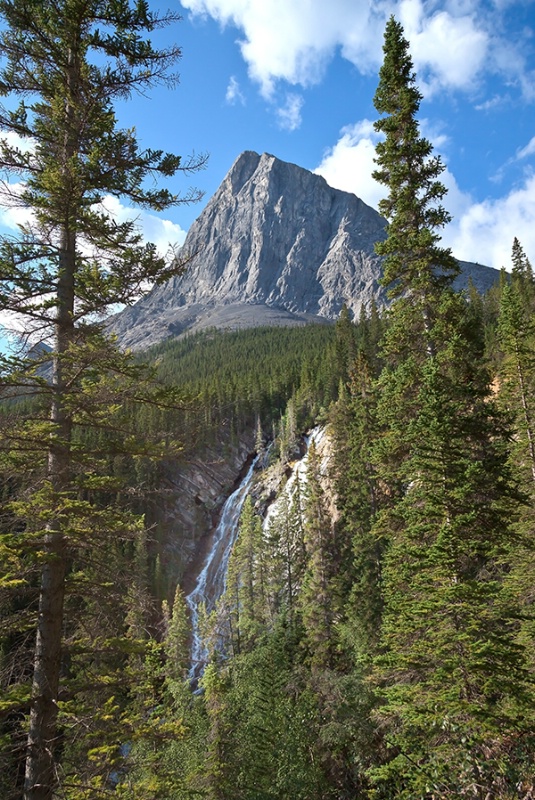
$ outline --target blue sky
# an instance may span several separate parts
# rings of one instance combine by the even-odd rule
[[[139,220],[148,238],[162,245],[179,242],[240,153],[246,149],[266,152],[322,174],[332,186],[353,192],[374,207],[384,192],[372,179],[376,111],[372,103],[382,56],[383,30],[391,13],[405,26],[423,99],[420,111],[421,127],[447,166],[443,178],[449,190],[445,204],[454,218],[442,237],[459,258],[508,269],[513,236],[517,236],[535,264],[535,0],[437,0],[431,3],[418,0],[244,0],[170,0],[169,7],[182,13],[182,21],[156,34],[155,43],[177,42],[182,48],[179,85],[172,90],[162,87],[117,106],[119,123],[136,127],[141,144],[186,155],[207,152],[210,156],[206,169],[194,176],[177,176],[170,186],[185,193],[191,184],[206,191],[202,203],[178,207],[161,215],[139,214]],[[11,227],[21,211],[0,210],[0,226]],[[135,213],[114,201],[108,205],[119,217]]]
[[[443,178],[449,190],[445,205],[455,218],[442,237],[458,257],[508,269],[513,236],[517,236],[535,263],[535,2],[507,0],[451,0],[395,2],[348,0],[182,0],[182,23],[165,32],[182,46],[181,83],[173,92],[159,88],[148,99],[130,101],[121,111],[121,121],[135,125],[142,140],[186,155],[194,151],[210,153],[207,170],[190,179],[180,178],[175,185],[184,190],[192,183],[206,191],[204,203],[214,192],[237,156],[245,149],[264,151],[322,174],[331,185],[353,192],[375,207],[384,190],[371,179],[375,138],[373,123],[377,116],[373,102],[381,62],[385,20],[393,13],[406,29],[423,99],[420,111],[422,129],[448,167]],[[168,219],[185,231],[201,211],[203,204],[175,209]]]

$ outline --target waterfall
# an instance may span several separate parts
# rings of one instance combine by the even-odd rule
[[[296,481],[298,478],[302,486],[306,483],[306,474],[307,470],[309,449],[312,441],[317,445],[321,442],[325,434],[325,428],[320,425],[311,431],[305,438],[305,453],[303,457],[296,462],[281,494],[268,507],[264,515],[263,528],[267,532],[272,517],[276,514],[280,507],[281,498],[286,495],[291,499],[294,494]]]
[[[215,530],[209,551],[206,557],[201,571],[196,580],[195,587],[186,598],[190,612],[192,631],[191,664],[189,679],[195,683],[201,676],[206,662],[207,652],[199,630],[199,608],[204,602],[207,611],[211,611],[225,590],[228,562],[237,536],[241,511],[251,485],[255,468],[261,456],[257,455],[251,464],[245,476],[238,487],[228,498],[223,507],[219,522]],[[291,496],[297,476],[302,482],[306,481],[306,473],[309,449],[311,441],[319,444],[325,433],[325,427],[316,427],[305,437],[306,447],[305,455],[296,463],[284,489]],[[266,530],[272,515],[277,511],[278,502],[276,499],[268,508],[265,515],[264,528]]]
[[[252,481],[254,470],[260,456],[256,456],[239,486],[228,498],[224,505],[219,522],[213,536],[213,540],[202,569],[196,581],[195,587],[185,599],[190,610],[192,631],[191,666],[189,677],[190,681],[196,681],[202,674],[206,659],[206,650],[199,631],[199,607],[204,602],[208,611],[213,609],[217,600],[224,593],[228,563],[234,542],[237,536],[240,514]]]

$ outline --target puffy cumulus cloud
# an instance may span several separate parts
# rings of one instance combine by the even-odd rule
[[[369,205],[376,208],[380,200],[387,195],[384,187],[373,179],[375,147],[378,138],[371,121],[365,119],[351,126],[344,127],[337,143],[326,152],[321,163],[314,171],[323,176],[329,185],[342,190],[354,193]]]
[[[535,261],[535,175],[528,175],[521,186],[515,188],[503,197],[479,201],[460,188],[453,173],[447,167],[440,178],[449,191],[443,203],[452,216],[452,222],[441,232],[443,244],[452,248],[453,253],[460,259],[477,262],[499,269],[503,266],[510,270],[510,255],[513,238],[517,237],[521,242],[528,256]],[[375,167],[374,159],[377,136],[370,120],[364,120],[342,129],[338,142],[325,155],[321,163],[314,171],[324,177],[332,187],[354,193],[371,206],[376,208],[380,199],[386,195],[386,189],[371,177]],[[535,150],[533,139],[523,150],[526,156]],[[436,141],[427,129],[426,134],[435,146],[442,136],[439,132]]]
[[[119,223],[130,220],[135,220],[146,241],[153,242],[162,256],[170,254],[175,247],[183,244],[186,233],[180,226],[171,221],[143,211],[139,211],[123,205],[118,199],[112,196],[106,196],[102,202],[102,209]],[[7,349],[9,336],[13,337],[11,344],[16,345],[22,333],[30,344],[45,338],[48,334],[40,325],[36,325],[34,331],[25,317],[0,310],[0,351]],[[23,188],[23,184],[9,184],[9,193],[11,200],[6,201],[5,194],[2,198],[3,205],[0,209],[0,232],[9,235],[18,230],[19,224],[31,224],[34,220],[31,210],[17,204],[17,197]]]
[[[370,206],[377,208],[379,201],[387,195],[387,188],[373,179],[372,174],[376,167],[374,160],[375,154],[375,146],[379,138],[374,129],[372,121],[365,119],[341,129],[339,141],[326,152],[321,163],[314,171],[324,177],[331,186],[354,193]],[[441,178],[448,190],[448,209],[456,215],[464,213],[471,201],[470,197],[460,190],[452,173],[446,168]],[[448,137],[439,130],[431,126],[426,120],[422,120],[421,127],[424,135],[431,140],[435,149],[448,143]]]
[[[158,217],[145,211],[141,211],[125,206],[115,197],[107,195],[102,202],[102,207],[104,211],[115,219],[118,223],[130,220],[135,220],[146,241],[153,242],[157,247],[159,252],[164,256],[172,248],[183,244],[186,233],[179,225],[167,219]],[[2,193],[2,205],[0,209],[0,226],[7,232],[18,231],[20,225],[31,224],[34,220],[33,214],[29,208],[19,205],[17,199],[23,188],[23,184],[4,184],[5,189]]]
[[[444,124],[441,120],[437,121],[432,121],[426,118],[418,120],[421,133],[424,137],[431,141],[435,150],[443,153],[450,143],[450,137],[443,131]]]
[[[1,134],[0,139],[6,141],[9,146],[19,149],[23,153],[29,152],[35,150],[36,141],[30,137],[23,137],[13,131],[6,131]]]
[[[12,236],[19,231],[19,225],[28,225],[34,222],[34,216],[29,208],[21,204],[19,199],[24,187],[24,183],[14,183],[0,182],[0,233],[8,236]],[[40,325],[33,323],[23,316],[11,313],[0,309],[0,353],[15,348],[21,343],[21,336],[31,343],[42,338]],[[29,150],[33,148],[30,142],[15,135],[8,134],[4,139],[8,139],[11,146],[16,146],[20,149]],[[34,336],[33,328],[37,329]]]
[[[276,114],[278,121],[279,127],[284,130],[291,131],[297,130],[301,124],[301,111],[304,101],[302,96],[292,93],[287,95],[286,104],[276,110]]]
[[[487,65],[488,54],[490,45],[489,36],[479,23],[476,15],[469,10],[457,7],[455,15],[445,8],[428,17],[426,8],[421,0],[402,0],[399,7],[399,18],[411,45],[411,52],[420,83],[427,95],[443,87],[463,90],[472,88],[476,83],[482,71]]]
[[[320,80],[327,64],[339,45],[345,56],[358,63],[362,69],[369,70],[371,53],[374,67],[379,64],[384,16],[379,14],[383,22],[378,26],[375,41],[371,42],[370,27],[374,25],[375,15],[372,4],[350,0],[331,0],[329,4],[318,0],[219,0],[183,0],[182,5],[194,14],[210,16],[224,25],[232,24],[243,31],[244,37],[240,42],[242,54],[248,64],[250,77],[259,83],[265,96],[271,96],[276,80],[283,79],[293,84],[312,85]]]
[[[179,225],[167,219],[158,217],[143,210],[139,210],[126,206],[116,197],[108,195],[102,201],[101,206],[103,211],[115,219],[118,223],[130,220],[134,220],[147,241],[153,242],[163,254],[171,247],[183,245],[186,233]],[[23,205],[20,200],[20,196],[24,188],[24,183],[16,183],[0,182],[0,228],[4,228],[4,232],[18,231],[20,225],[30,224],[34,222],[34,216],[30,208]]]
[[[23,183],[16,183],[0,182],[0,228],[4,228],[11,233],[13,231],[18,231],[20,225],[26,225],[34,221],[34,216],[30,209],[22,204],[20,200],[20,196],[25,188]]]
[[[513,189],[503,197],[470,203],[459,217],[455,218],[445,238],[457,257],[499,268],[504,267],[509,271],[511,267],[511,250],[514,237],[518,238],[531,261],[535,258],[535,175],[528,176],[522,185]]]
[[[21,345],[21,337],[26,335],[28,324],[26,320],[21,316],[17,316],[8,312],[0,311],[0,353],[13,352]],[[32,332],[28,331],[28,337],[33,344],[34,337],[37,342],[38,338],[32,336]]]
[[[208,15],[223,25],[233,25],[244,33],[239,44],[251,78],[259,83],[266,98],[272,95],[276,81],[282,79],[305,87],[321,80],[326,66],[337,49],[364,74],[375,73],[382,60],[383,31],[387,19],[393,12],[404,26],[420,81],[427,94],[444,88],[467,91],[474,88],[485,72],[499,72],[509,80],[518,81],[526,94],[535,90],[525,70],[525,59],[520,48],[499,33],[508,8],[496,4],[490,8],[483,0],[444,0],[439,4],[416,0],[371,0],[367,2],[352,0],[332,0],[329,4],[318,0],[182,0],[182,5],[196,15]]]

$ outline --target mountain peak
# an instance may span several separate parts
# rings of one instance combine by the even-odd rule
[[[112,325],[123,345],[141,349],[168,337],[204,327],[247,327],[264,324],[303,324],[308,321],[328,321],[337,319],[344,302],[356,318],[362,307],[374,301],[380,306],[386,303],[385,290],[380,286],[381,260],[375,253],[374,244],[385,237],[386,221],[355,195],[330,187],[322,177],[294,164],[282,161],[270,154],[245,151],[238,156],[222,183],[188,232],[182,252],[192,254],[186,273],[155,289],[135,305],[119,314]],[[470,276],[478,288],[487,288],[497,279],[496,271],[470,264]]]

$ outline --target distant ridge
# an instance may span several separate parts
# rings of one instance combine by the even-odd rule
[[[220,186],[187,234],[181,254],[192,254],[186,273],[155,289],[136,304],[117,315],[112,324],[121,344],[136,349],[143,349],[164,339],[209,327],[234,329],[262,325],[288,325],[337,320],[344,302],[355,317],[374,300],[380,307],[386,304],[385,290],[379,285],[382,260],[374,253],[374,244],[385,237],[386,222],[377,212],[353,194],[330,187],[322,177],[270,155],[246,151],[239,156]],[[497,281],[499,271],[476,264],[461,262],[462,274],[458,281],[459,288],[466,287],[470,278],[478,290],[485,291]]]

